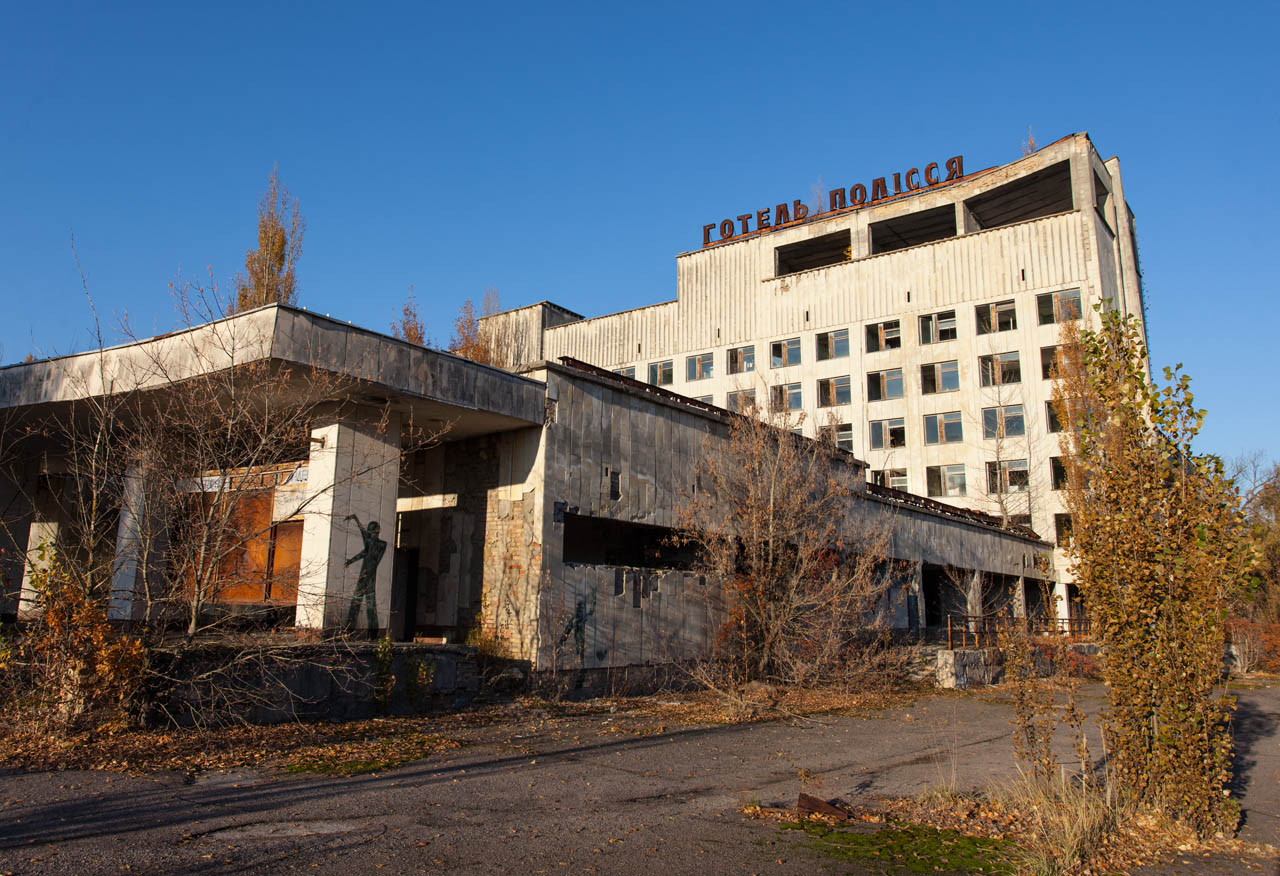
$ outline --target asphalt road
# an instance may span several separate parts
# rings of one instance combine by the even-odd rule
[[[792,804],[802,784],[819,796],[908,794],[947,784],[961,789],[986,787],[1013,772],[1007,706],[991,696],[937,695],[867,716],[676,730],[639,738],[614,732],[609,714],[577,718],[573,727],[474,745],[386,773],[348,778],[217,773],[191,780],[169,775],[138,777],[101,773],[10,773],[0,777],[0,873],[30,874],[165,873],[220,874],[331,873],[346,876],[381,873],[652,873],[675,874],[851,872],[849,865],[815,858],[770,822],[744,820],[737,812],[748,799],[774,805]],[[1244,794],[1247,838],[1280,844],[1280,686],[1242,693],[1238,724],[1239,790]],[[1179,872],[1232,872],[1229,864],[1195,861]]]

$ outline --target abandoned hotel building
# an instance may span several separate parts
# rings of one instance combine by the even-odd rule
[[[1048,373],[1060,320],[1091,317],[1095,301],[1142,316],[1133,225],[1115,159],[1103,161],[1080,133],[1005,166],[967,174],[959,158],[831,192],[822,205],[784,204],[705,226],[700,249],[678,256],[677,300],[589,320],[546,302],[484,318],[481,328],[506,358],[499,369],[291,307],[272,304],[153,339],[0,369],[0,424],[20,452],[0,461],[2,612],[22,616],[36,609],[31,578],[72,523],[66,439],[37,425],[118,393],[164,394],[201,375],[253,366],[332,379],[336,395],[309,420],[310,442],[260,486],[268,500],[254,505],[260,536],[240,559],[241,582],[222,602],[272,606],[302,631],[375,626],[396,638],[431,636],[458,642],[477,629],[504,639],[513,654],[547,667],[569,617],[586,668],[662,662],[703,653],[717,629],[707,582],[668,548],[683,494],[696,487],[700,455],[725,445],[733,412],[752,397],[804,414],[803,435],[833,429],[840,472],[855,487],[847,508],[850,528],[881,526],[899,573],[878,614],[880,623],[911,630],[938,624],[955,601],[957,569],[972,582],[957,611],[971,610],[986,584],[1001,588],[1016,611],[1071,612],[1071,592],[1052,538],[1061,516]],[[130,464],[113,521],[111,617],[140,617],[142,570],[151,559],[138,543],[145,467]],[[429,446],[410,445],[408,424],[442,424],[443,434]],[[191,481],[191,491],[218,491],[225,477]],[[1058,598],[1036,605],[1041,583]]]

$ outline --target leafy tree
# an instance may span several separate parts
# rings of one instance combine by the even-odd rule
[[[500,308],[498,292],[495,288],[489,288],[485,293],[482,303],[482,310],[478,317],[474,302],[469,298],[464,302],[454,323],[454,335],[449,345],[449,351],[474,361],[486,364],[497,364],[497,351],[493,342],[479,322],[480,318],[496,314]]]
[[[418,312],[412,286],[410,286],[409,294],[403,305],[400,319],[392,321],[392,333],[395,338],[422,346],[426,346],[426,338],[425,327]]]
[[[296,264],[301,253],[305,222],[299,212],[298,203],[279,179],[278,168],[273,167],[267,190],[258,204],[258,246],[246,254],[245,273],[236,279],[236,299],[232,311],[242,311],[270,303],[292,304],[296,302]]]
[[[1251,554],[1237,494],[1218,457],[1195,454],[1193,444],[1206,415],[1195,406],[1188,375],[1166,368],[1162,387],[1151,381],[1139,323],[1106,311],[1096,332],[1066,323],[1054,402],[1066,429],[1061,444],[1067,472],[1066,502],[1073,521],[1070,563],[1103,648],[1103,668],[1110,699],[1104,724],[1114,777],[1138,801],[1205,833],[1234,826],[1238,808],[1226,794],[1232,744],[1228,726],[1234,703],[1213,693],[1221,674],[1227,609],[1246,581]]]

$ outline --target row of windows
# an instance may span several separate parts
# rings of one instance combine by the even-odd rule
[[[1053,324],[1080,317],[1079,289],[1037,295],[1037,308],[1039,325]],[[1017,329],[1016,303],[1012,300],[979,305],[975,309],[976,330],[979,335]],[[930,344],[957,338],[956,310],[949,310],[919,317],[920,344]],[[865,326],[867,353],[902,347],[902,333],[899,319]],[[815,353],[817,362],[849,357],[849,329],[818,333],[815,339]],[[799,337],[770,342],[769,347],[770,368],[785,368],[802,363],[801,341]],[[729,375],[755,372],[755,345],[729,349],[727,366]],[[714,377],[714,353],[703,353],[686,357],[686,382]],[[665,360],[648,365],[648,383],[658,386],[668,386],[674,381],[674,360]],[[614,371],[630,378],[635,379],[635,367],[629,366]]]
[[[1028,492],[1030,484],[1030,471],[1027,458],[989,461],[985,463],[986,476],[986,492],[991,495]],[[948,498],[963,497],[967,495],[966,466],[962,463],[926,467],[926,494],[931,497]],[[907,474],[905,469],[885,469],[869,473],[874,483],[905,491],[907,487]],[[1050,474],[1051,490],[1064,490],[1066,483],[1065,468],[1060,457],[1050,457]]]

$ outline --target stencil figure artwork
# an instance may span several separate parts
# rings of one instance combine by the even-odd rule
[[[387,545],[386,541],[379,538],[380,526],[377,521],[370,521],[367,526],[362,525],[354,514],[348,514],[345,519],[355,522],[360,530],[363,541],[363,549],[345,562],[345,566],[349,566],[357,561],[362,561],[354,594],[350,606],[347,621],[347,628],[354,628],[361,602],[365,605],[368,630],[373,631],[378,629],[376,606],[376,574],[378,566],[385,553]]]

